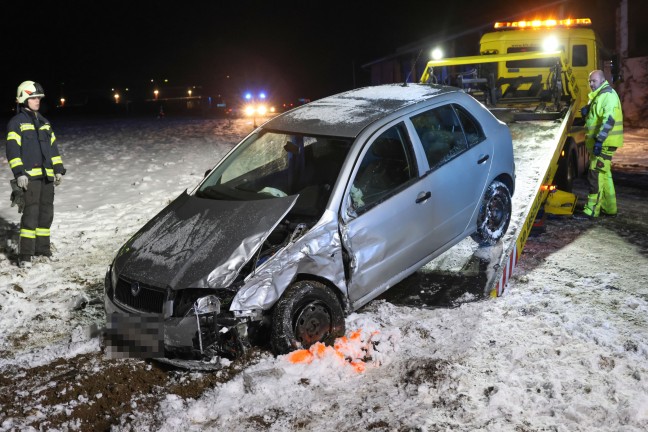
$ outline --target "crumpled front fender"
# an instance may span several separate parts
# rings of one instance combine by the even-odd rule
[[[230,309],[238,316],[254,315],[254,311],[270,309],[299,274],[311,275],[330,281],[347,295],[347,290],[342,257],[342,252],[337,220],[332,212],[326,211],[321,221],[303,236],[281,250],[249,276],[244,286],[239,290],[232,303]]]

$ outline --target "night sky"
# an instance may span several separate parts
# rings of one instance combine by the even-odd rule
[[[242,92],[247,89],[262,88],[283,98],[305,97],[314,99],[368,83],[368,73],[361,65],[394,53],[400,47],[439,34],[449,35],[518,15],[527,18],[546,16],[537,7],[550,4],[552,11],[563,7],[566,15],[591,17],[608,44],[614,44],[614,13],[616,1],[610,0],[569,0],[561,7],[556,0],[509,0],[413,1],[391,3],[346,1],[313,2],[197,1],[192,0],[156,1],[103,2],[100,11],[93,11],[98,2],[60,0],[45,2],[12,2],[13,6],[3,4],[3,56],[0,92],[3,107],[13,105],[17,84],[29,78],[42,83],[49,97],[57,97],[62,88],[69,92],[79,89],[98,90],[125,87],[136,88],[167,79],[170,85],[184,86],[199,85],[207,92]]]

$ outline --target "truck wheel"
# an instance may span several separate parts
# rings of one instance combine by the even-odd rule
[[[501,239],[506,232],[510,221],[512,209],[510,192],[507,186],[499,181],[494,181],[487,189],[483,198],[480,206],[476,232],[471,235],[472,239],[481,246],[491,246]]]
[[[272,318],[272,329],[271,340],[273,351],[276,355],[284,354],[296,349],[307,348],[317,342],[332,345],[336,338],[344,335],[345,329],[344,313],[341,304],[332,290],[322,283],[311,281],[300,281],[288,288],[275,306]]]
[[[555,183],[558,189],[568,192],[572,192],[574,179],[578,176],[577,167],[577,162],[574,151],[571,144],[566,145],[565,156],[560,159],[558,169],[555,176]]]

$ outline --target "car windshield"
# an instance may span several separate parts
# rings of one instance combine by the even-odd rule
[[[234,149],[202,183],[197,193],[199,197],[223,200],[255,200],[292,195],[310,189],[318,189],[330,190],[335,183],[342,165],[352,143],[352,139],[318,136],[298,135],[278,132],[262,131],[250,136],[242,143]]]

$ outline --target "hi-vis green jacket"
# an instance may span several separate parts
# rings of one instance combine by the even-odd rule
[[[621,103],[617,94],[606,80],[598,89],[589,94],[589,112],[586,118],[585,126],[587,130],[586,146],[591,153],[595,141],[601,142],[603,146],[603,152],[613,151],[623,146],[623,119]]]
[[[15,178],[24,175],[31,179],[47,178],[53,182],[55,173],[66,174],[56,142],[56,138],[51,128],[49,121],[40,114],[21,107],[19,112],[9,122],[7,128],[7,135],[6,154],[8,162]]]

